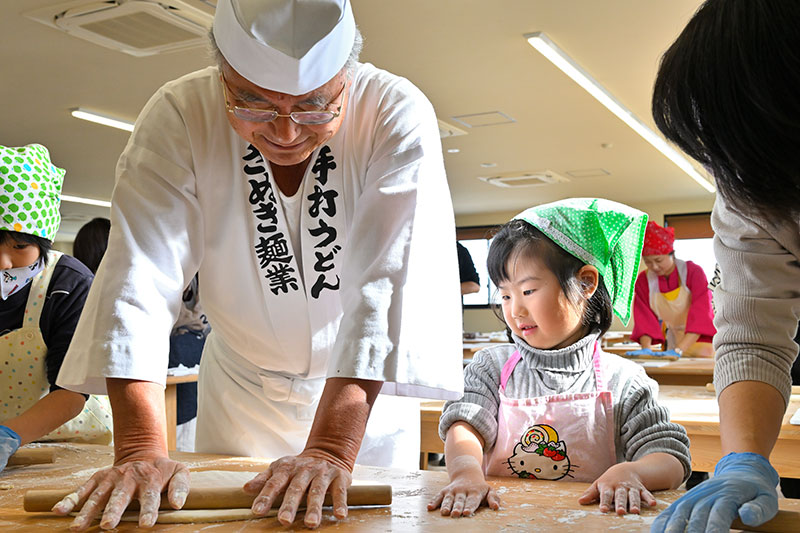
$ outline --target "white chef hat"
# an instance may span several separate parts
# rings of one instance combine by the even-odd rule
[[[214,37],[220,51],[226,60],[238,73],[251,82],[263,88],[291,95],[305,94],[325,84],[339,72],[349,57],[355,38],[355,22],[349,0],[218,0],[213,28]]]

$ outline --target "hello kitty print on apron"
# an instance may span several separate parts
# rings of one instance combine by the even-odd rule
[[[513,399],[505,396],[505,387],[514,369],[522,357],[517,350],[502,368],[499,391],[498,430],[494,446],[484,456],[484,469],[487,476],[516,476],[522,478],[552,480],[564,479],[591,483],[617,462],[614,441],[614,426],[611,393],[606,389],[602,374],[601,351],[596,343],[593,358],[597,391],[584,393],[568,393],[531,398]]]

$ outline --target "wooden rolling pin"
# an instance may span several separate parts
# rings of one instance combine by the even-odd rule
[[[800,385],[793,385],[791,388],[791,395],[800,395]],[[712,392],[716,392],[715,387],[713,383],[707,383],[705,387],[708,391]]]
[[[53,463],[55,456],[55,450],[49,447],[45,448],[28,448],[22,447],[13,455],[9,459],[8,466],[30,465],[35,464]]]
[[[737,518],[730,527],[733,529],[741,529],[748,531],[766,533],[800,533],[800,513],[792,511],[779,510],[777,515],[771,520],[759,526],[754,527],[745,525]]]
[[[251,507],[256,495],[246,493],[240,488],[224,487],[214,488],[192,488],[182,509],[226,509],[247,508]],[[375,505],[390,505],[392,501],[391,485],[353,485],[348,489],[347,500],[348,506]],[[71,490],[56,489],[54,490],[28,490],[24,496],[24,510],[30,512],[49,512],[54,505],[70,494]],[[166,497],[163,493],[160,509],[165,510],[173,510]],[[138,501],[133,500],[127,509],[132,510],[139,509]],[[326,494],[324,506],[332,506],[332,501],[330,494]],[[283,495],[279,495],[273,506],[281,505]],[[300,505],[305,506],[305,498]]]

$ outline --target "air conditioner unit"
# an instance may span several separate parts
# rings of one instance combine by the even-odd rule
[[[443,121],[442,120],[438,120],[440,138],[455,136],[465,135],[468,133],[466,131]]]
[[[484,177],[478,177],[478,179],[495,186],[507,188],[516,188],[538,186],[569,182],[570,180],[550,170],[532,172],[516,172]]]
[[[70,2],[25,13],[28,17],[75,36],[106,47],[139,57],[180,50],[205,44],[205,39],[213,21],[216,0],[123,0],[89,1],[84,0]]]

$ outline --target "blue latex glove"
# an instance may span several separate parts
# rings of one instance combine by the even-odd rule
[[[627,357],[628,356],[632,356],[651,355],[656,355],[656,354],[653,350],[649,349],[641,349],[639,350],[630,351],[626,352]]]
[[[717,463],[714,476],[696,486],[662,512],[652,524],[651,533],[700,532],[716,533],[729,531],[731,523],[738,515],[744,524],[751,526],[760,525],[774,517],[778,511],[778,504],[776,487],[779,481],[779,475],[764,456],[754,453],[729,453]]]
[[[9,458],[17,451],[21,443],[21,439],[19,435],[11,429],[5,426],[0,425],[0,472],[5,469]]]
[[[674,350],[666,350],[668,351],[654,352],[654,355],[659,356],[666,356],[681,357],[681,354],[680,354]]]

